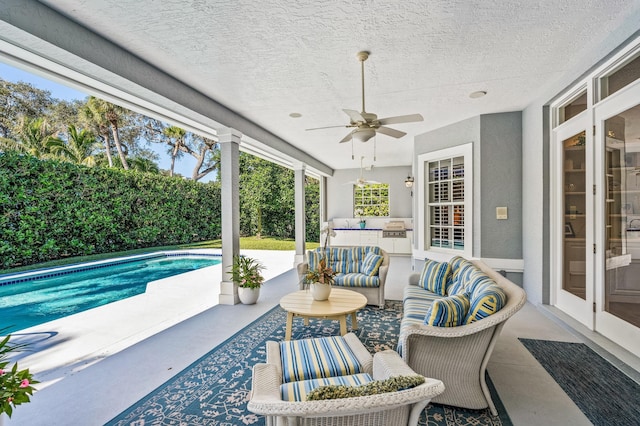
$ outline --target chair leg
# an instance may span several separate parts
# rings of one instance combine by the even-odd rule
[[[486,400],[491,413],[494,417],[498,415],[497,409],[496,409],[491,396],[490,392],[486,383],[485,376],[486,375],[482,374],[480,379],[481,388]]]

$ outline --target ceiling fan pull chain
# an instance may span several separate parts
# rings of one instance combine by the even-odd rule
[[[354,152],[353,139],[353,135],[351,138],[351,149],[352,153],[351,151],[352,160],[354,160]]]
[[[378,137],[374,136],[374,153],[373,158],[374,162],[375,162],[377,158],[376,157],[376,146],[377,138]]]

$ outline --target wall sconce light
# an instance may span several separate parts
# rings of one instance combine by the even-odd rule
[[[412,176],[408,176],[405,180],[405,186],[408,188],[412,188],[414,183],[414,178]]]
[[[412,188],[414,183],[414,179],[413,177],[409,175],[405,180],[405,186],[411,190],[410,193],[411,191],[410,195],[413,196],[413,193]]]

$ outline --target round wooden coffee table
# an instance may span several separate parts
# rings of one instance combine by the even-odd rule
[[[309,318],[340,320],[340,331],[341,335],[347,334],[346,319],[347,315],[351,314],[352,329],[357,329],[357,323],[356,312],[367,304],[367,300],[365,296],[357,292],[333,287],[329,299],[325,301],[318,301],[314,300],[309,290],[302,290],[291,293],[283,297],[280,302],[280,305],[287,313],[285,340],[290,340],[292,331],[293,317],[298,316],[303,318],[305,325],[308,325]]]

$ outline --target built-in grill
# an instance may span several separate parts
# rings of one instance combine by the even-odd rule
[[[405,225],[403,221],[391,221],[384,224],[382,232],[382,238],[406,238],[406,230]]]

